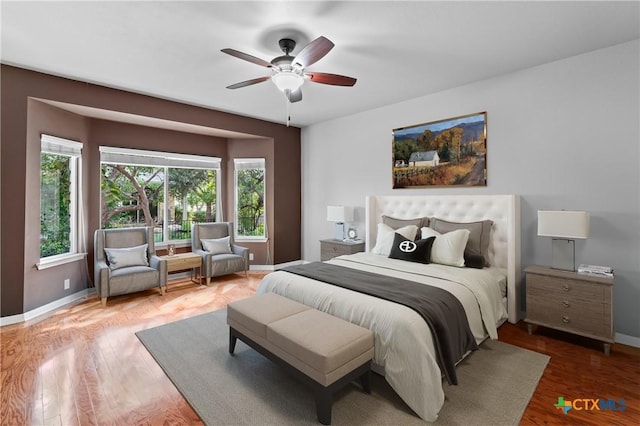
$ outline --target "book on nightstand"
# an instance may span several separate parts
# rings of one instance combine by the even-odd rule
[[[593,265],[581,264],[578,268],[578,273],[580,274],[593,275],[612,278],[614,277],[614,272],[612,267],[604,266]]]

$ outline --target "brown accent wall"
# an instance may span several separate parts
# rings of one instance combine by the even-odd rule
[[[40,155],[41,135],[46,134],[76,141],[87,141],[88,129],[88,120],[84,117],[56,108],[29,98],[27,105],[27,122],[25,167],[26,173],[24,190],[25,196],[25,209],[24,214],[25,226],[23,231],[24,251],[24,282],[29,284],[24,286],[24,310],[29,311],[59,298],[78,292],[87,287],[87,266],[85,261],[78,261],[39,271],[35,265],[39,262],[40,248],[39,242],[40,228]],[[88,206],[88,176],[85,171],[83,178],[83,195],[85,213]],[[83,149],[83,164],[87,163],[89,150]],[[70,289],[64,290],[64,279],[70,279]],[[10,208],[6,209],[3,201],[2,207],[5,214],[14,211]],[[4,228],[5,233],[18,230]],[[85,224],[83,231],[86,235],[88,229]],[[13,264],[4,266],[12,268]]]
[[[229,142],[229,156],[226,165],[227,172],[225,176],[226,185],[229,201],[226,205],[225,220],[230,221],[234,221],[234,205],[235,201],[234,184],[234,173],[233,158],[264,158],[266,170],[266,200],[271,200],[274,198],[275,188],[274,182],[276,174],[268,172],[275,170],[274,163],[274,141],[271,139],[266,139],[260,142],[252,140],[237,139]],[[273,242],[270,238],[270,230],[274,225],[274,209],[272,203],[265,203],[265,207],[267,223],[267,235],[269,238],[266,242],[260,242],[236,241],[238,244],[249,248],[251,253],[254,255],[254,260],[250,263],[262,265],[272,263]]]
[[[83,162],[86,196],[87,249],[91,249],[93,231],[99,227],[99,145],[105,145],[204,155],[213,155],[223,157],[223,174],[232,155],[269,157],[267,174],[268,184],[267,202],[271,231],[269,244],[272,264],[278,264],[300,259],[301,241],[300,129],[236,115],[39,73],[1,64],[1,113],[0,178],[1,183],[0,250],[2,257],[0,264],[0,315],[4,317],[23,313],[68,295],[56,281],[70,277],[75,281],[71,290],[86,288],[86,272],[79,263],[34,272],[32,268],[39,251],[39,225],[33,223],[39,209],[34,207],[39,201],[39,162],[35,167],[35,156],[39,157],[39,133],[45,130],[53,135],[82,141],[85,145]],[[82,117],[39,102],[27,102],[31,98],[49,100],[257,135],[264,139],[254,140],[234,140],[132,125]],[[228,219],[233,212],[229,210],[232,197],[228,185],[223,195]],[[266,260],[255,247],[256,263]],[[47,286],[48,280],[56,283]],[[92,264],[92,251],[89,260]]]

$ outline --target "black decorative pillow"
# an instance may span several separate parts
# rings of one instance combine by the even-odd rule
[[[393,244],[388,258],[390,258],[425,264],[430,264],[431,250],[435,237],[413,241],[397,233],[395,233]]]
[[[482,269],[484,268],[485,264],[485,258],[481,255],[477,255],[469,254],[465,253],[464,255],[465,267],[471,268]]]

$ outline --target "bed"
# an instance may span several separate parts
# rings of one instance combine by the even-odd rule
[[[332,258],[328,264],[384,275],[393,279],[407,280],[445,289],[456,297],[463,307],[474,339],[478,344],[487,338],[497,339],[497,327],[506,320],[515,323],[520,319],[520,224],[519,198],[515,195],[491,195],[423,196],[369,196],[366,200],[366,252]],[[258,288],[257,293],[273,292],[373,330],[375,341],[374,367],[417,415],[427,421],[435,421],[444,402],[442,372],[436,359],[433,337],[425,321],[411,308],[364,294],[284,271],[277,271],[266,276]],[[447,266],[434,263],[424,264],[389,258],[385,255],[375,254],[379,225],[385,216],[402,220],[427,217],[453,222],[492,221],[487,254],[489,266],[481,269]]]

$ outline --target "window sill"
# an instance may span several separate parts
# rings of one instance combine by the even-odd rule
[[[236,237],[234,238],[235,242],[254,243],[263,243],[268,241],[268,239],[263,237]]]
[[[62,255],[49,258],[45,258],[40,260],[40,262],[35,265],[38,270],[42,270],[58,266],[77,261],[82,260],[86,257],[87,253],[73,253],[75,254]]]

